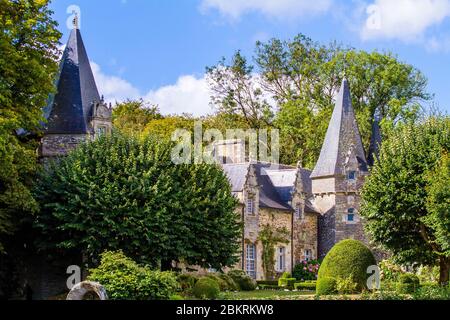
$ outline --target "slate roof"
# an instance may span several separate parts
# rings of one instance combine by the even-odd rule
[[[257,183],[260,187],[259,192],[260,201],[259,206],[263,208],[269,208],[284,211],[293,211],[292,206],[288,203],[292,201],[292,194],[297,176],[297,168],[283,165],[273,165],[269,163],[244,163],[240,164],[225,164],[221,166],[229,179],[232,186],[232,193],[242,192],[245,185],[247,176],[249,172],[250,166],[254,167]],[[310,175],[310,171],[305,169],[301,169],[304,191],[310,194],[312,191]],[[317,212],[309,201],[305,209],[306,212],[313,213]]]
[[[311,175],[311,178],[325,177],[343,174],[340,170],[342,167],[343,160],[341,157],[349,150],[343,150],[344,147],[349,145],[347,139],[351,139],[354,144],[356,156],[362,171],[367,171],[367,163],[364,150],[355,116],[351,98],[350,87],[347,79],[344,79],[339,93],[337,97],[336,103],[319,159]]]
[[[246,181],[247,176],[249,169],[249,163],[243,163],[241,164],[226,164],[222,165],[222,167],[228,178],[232,187],[232,192],[239,192],[243,191]]]
[[[89,118],[92,113],[93,101],[99,102],[100,98],[91,68],[89,60],[79,29],[74,28],[71,33],[61,61],[59,75],[57,82],[57,93],[50,100],[49,104],[44,111],[47,122],[45,130],[46,134],[86,134],[90,132],[89,123]]]

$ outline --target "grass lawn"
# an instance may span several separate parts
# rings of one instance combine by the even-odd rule
[[[255,290],[257,291],[239,292],[232,292],[224,293],[223,299],[228,300],[309,300],[314,299],[315,295],[314,292],[296,292],[292,291],[270,290]]]

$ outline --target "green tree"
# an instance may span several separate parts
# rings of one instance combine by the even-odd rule
[[[423,220],[424,224],[433,232],[436,244],[442,250],[437,250],[436,253],[442,256],[440,265],[442,272],[448,275],[450,272],[450,202],[450,158],[448,153],[444,153],[441,158],[439,163],[434,170],[430,171],[428,175],[428,184],[427,191],[428,195],[427,202],[427,208],[429,213]]]
[[[334,105],[334,97],[339,90],[344,72],[351,85],[353,101],[364,144],[367,148],[370,142],[371,129],[375,114],[379,112],[383,119],[383,128],[386,132],[400,122],[416,121],[421,113],[420,102],[431,99],[426,92],[427,80],[422,73],[412,66],[402,62],[395,56],[389,53],[367,52],[344,47],[335,43],[325,45],[318,43],[303,35],[299,35],[291,41],[271,40],[266,43],[258,42],[256,46],[253,64],[249,63],[240,53],[236,54],[229,66],[221,62],[214,68],[209,68],[208,73],[213,94],[212,104],[216,106],[219,113],[223,112],[245,117],[248,126],[253,128],[274,127],[280,129],[281,147],[281,163],[296,164],[300,159],[306,167],[313,167],[317,160]]]
[[[440,202],[448,191],[448,180],[441,182],[445,177],[445,172],[429,176],[429,172],[438,166],[442,152],[447,153],[450,149],[450,118],[446,117],[437,118],[433,117],[420,124],[406,124],[397,129],[383,144],[379,159],[365,185],[362,192],[363,204],[361,213],[366,219],[366,228],[372,240],[394,254],[394,259],[401,263],[432,265],[441,264],[440,283],[447,283],[449,278],[448,270],[450,266],[448,228],[448,206],[440,207]],[[443,222],[436,220],[440,217],[444,218]]]
[[[45,105],[49,95],[54,89],[54,76],[57,70],[57,61],[59,52],[57,47],[60,35],[56,28],[57,24],[51,17],[52,12],[48,8],[49,1],[43,0],[38,1],[24,0],[0,1],[0,152],[0,253],[4,248],[2,240],[6,234],[11,234],[18,225],[22,217],[21,213],[35,211],[36,204],[29,190],[32,176],[35,170],[36,156],[35,150],[37,146],[29,136],[19,135],[25,132],[38,132],[42,118],[42,109]]]
[[[42,207],[35,224],[42,234],[40,245],[42,249],[75,250],[84,251],[93,262],[104,250],[120,250],[138,262],[168,269],[172,261],[182,261],[188,264],[219,269],[235,264],[239,247],[240,225],[234,211],[237,205],[227,178],[221,169],[214,165],[174,165],[170,157],[174,144],[161,139],[146,138],[140,139],[116,134],[111,137],[104,137],[81,146],[67,157],[50,166],[42,174],[36,188],[36,196]]]
[[[207,68],[207,76],[208,82],[213,93],[211,104],[216,107],[218,113],[236,115],[244,119],[246,125],[250,128],[258,129],[270,126],[274,115],[270,105],[262,89],[255,80],[255,76],[253,72],[253,66],[249,64],[245,57],[238,51],[233,57],[230,65],[223,59],[216,66]]]
[[[140,135],[148,124],[153,120],[158,120],[163,118],[159,111],[157,106],[151,105],[145,102],[142,100],[129,100],[117,104],[113,111],[113,125],[115,129],[125,134],[132,135]]]

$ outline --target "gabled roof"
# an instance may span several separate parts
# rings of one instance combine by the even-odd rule
[[[355,154],[361,170],[367,172],[367,163],[363,146],[354,111],[352,104],[350,89],[347,79],[344,79],[339,93],[337,97],[336,104],[334,110],[323,145],[318,163],[312,173],[311,178],[325,177],[343,174],[342,169],[344,161],[344,157],[348,154],[348,146],[353,145]]]
[[[222,167],[228,178],[230,182],[232,188],[232,192],[239,192],[243,191],[246,181],[249,170],[249,163],[244,163],[240,164],[223,164]]]
[[[44,111],[47,122],[45,130],[46,134],[86,134],[90,132],[89,123],[89,117],[91,116],[93,101],[99,102],[100,98],[91,68],[89,60],[80,32],[79,28],[74,28],[71,33],[61,61],[59,75],[57,82],[57,93],[50,99],[50,103]]]

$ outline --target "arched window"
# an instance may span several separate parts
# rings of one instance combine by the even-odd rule
[[[256,245],[249,242],[246,246],[246,272],[251,278],[256,279]]]

